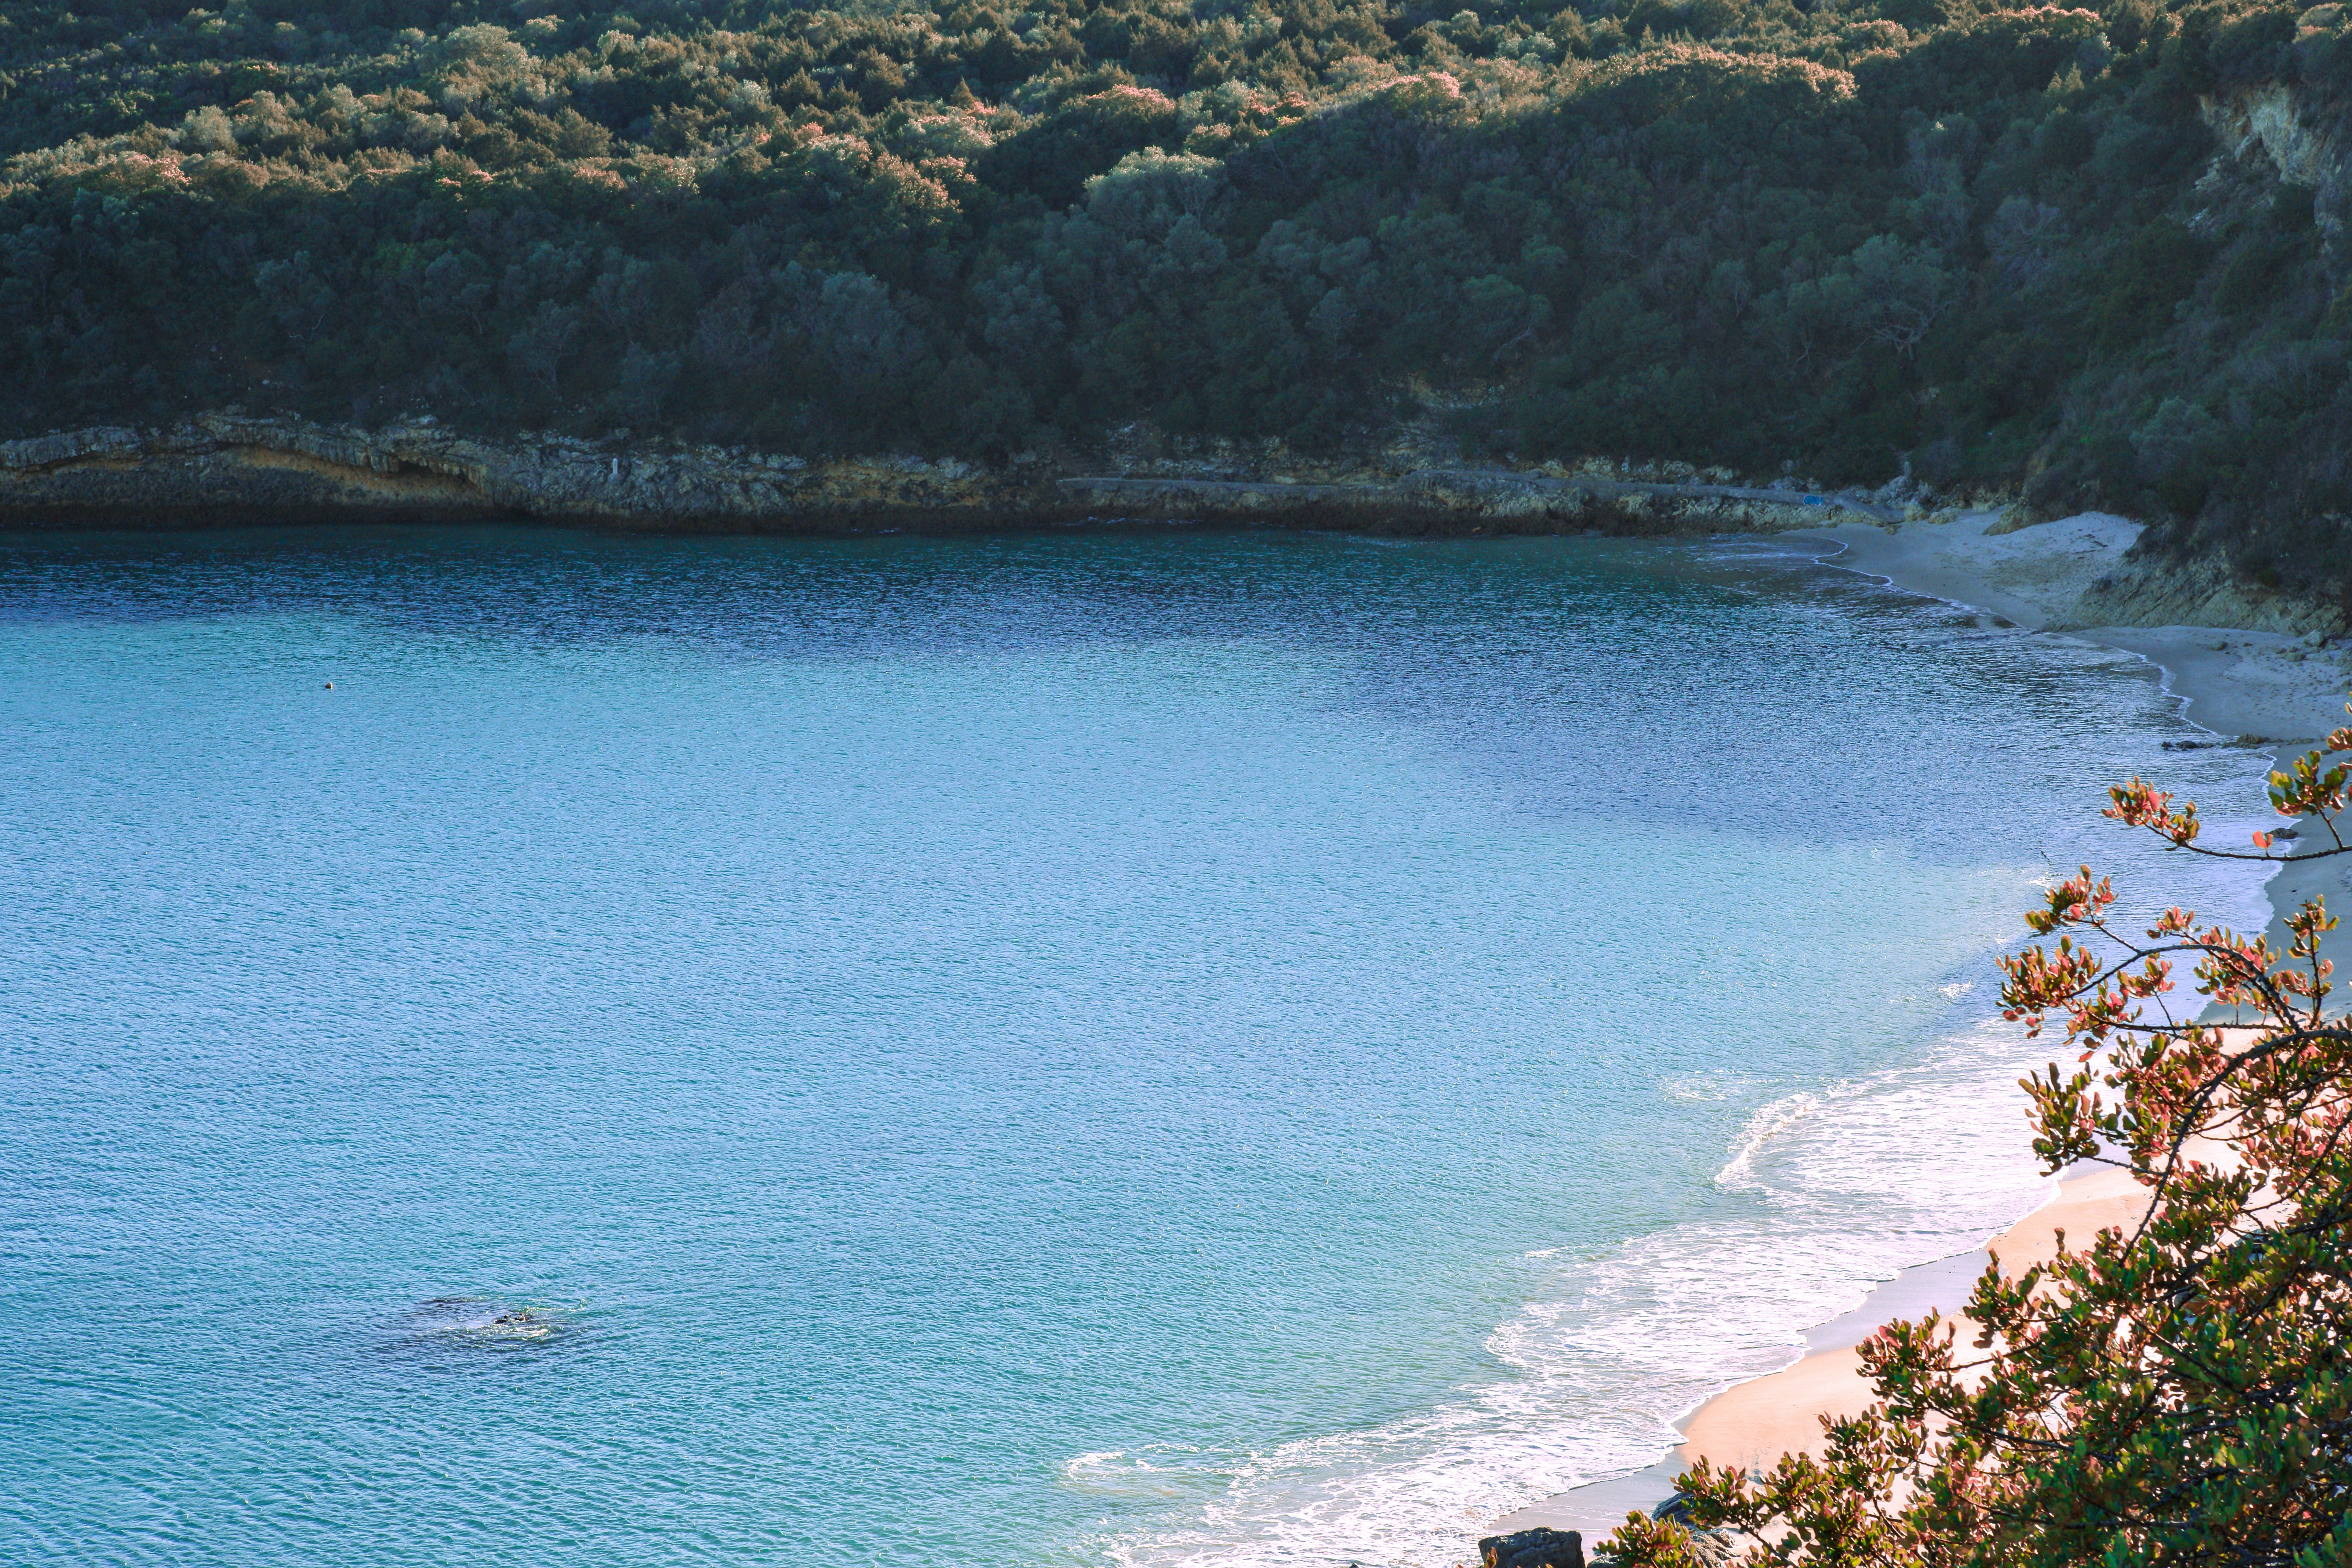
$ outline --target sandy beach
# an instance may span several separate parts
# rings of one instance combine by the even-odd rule
[[[1860,522],[1797,536],[1822,543],[1824,562],[1879,578],[1894,587],[1989,614],[2029,635],[2065,636],[2126,650],[2146,658],[2168,692],[2182,700],[2186,718],[2226,741],[2253,743],[2292,757],[2347,720],[2343,703],[2352,680],[2352,656],[2277,631],[2201,626],[2122,626],[2084,624],[2140,527],[2123,518],[2094,513],[2002,532],[1995,511],[1885,529]],[[1911,1268],[1876,1289],[1857,1310],[1808,1332],[1804,1355],[1786,1370],[1736,1385],[1710,1398],[1675,1423],[1685,1442],[1650,1469],[1567,1491],[1495,1521],[1481,1535],[1546,1526],[1581,1531],[1589,1545],[1607,1536],[1632,1509],[1646,1510],[1672,1493],[1674,1478],[1697,1457],[1723,1465],[1766,1468],[1785,1451],[1822,1451],[1822,1415],[1853,1415],[1871,1401],[1856,1348],[1884,1323],[1934,1310],[1957,1317],[1990,1257],[2011,1274],[2053,1257],[2060,1231],[2076,1241],[2144,1214],[2147,1196],[2124,1172],[2099,1169],[2054,1184],[2050,1201],[1989,1240],[1984,1249]],[[2285,942],[2281,913],[2320,893],[2334,910],[2352,910],[2352,857],[2279,869],[2266,886],[2273,945]],[[2352,921],[2330,939],[2339,967],[2352,958]]]
[[[1824,543],[1824,562],[1881,579],[1895,588],[1992,613],[2024,629],[2116,647],[2146,658],[2167,691],[2183,701],[2185,717],[2222,740],[2261,745],[2276,756],[2293,757],[2347,722],[2346,696],[2352,691],[2352,637],[2321,648],[2284,632],[2211,626],[2116,626],[2095,623],[2099,584],[2116,572],[2141,526],[2113,515],[2092,513],[1998,533],[2000,513],[1979,510],[1945,522],[1915,521],[1892,530],[1857,523],[1798,535]],[[2305,898],[2322,893],[2335,910],[2352,909],[2352,858],[2280,868],[2266,888],[2273,915],[2268,932],[2275,947],[2285,943],[2281,910],[2292,910]],[[2331,938],[2342,950],[2352,950],[2352,926]],[[2334,951],[2340,968],[2347,952]]]
[[[1869,1386],[1859,1375],[1858,1344],[1883,1321],[1903,1314],[1888,1313],[1838,1335],[1848,1342],[1815,1349],[1789,1370],[1735,1387],[1705,1404],[1683,1423],[1686,1440],[1677,1453],[1686,1462],[1704,1457],[1719,1466],[1768,1467],[1784,1451],[1824,1451],[1819,1416],[1854,1415],[1869,1403]],[[2060,1232],[2079,1241],[2105,1227],[2135,1224],[2147,1210],[2147,1194],[2125,1172],[2104,1170],[2065,1181],[2053,1200],[1991,1239],[1984,1252],[1965,1255],[1968,1267],[1952,1299],[1931,1303],[1949,1313],[1961,1304],[1961,1297],[1990,1258],[1997,1258],[2005,1273],[2014,1274],[2055,1257]]]

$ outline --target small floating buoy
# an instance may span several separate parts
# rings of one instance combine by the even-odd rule
[[[325,683],[325,689],[331,690],[333,689],[333,684],[331,680]]]

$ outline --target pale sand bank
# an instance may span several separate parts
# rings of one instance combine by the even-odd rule
[[[1678,1453],[1686,1462],[1703,1457],[1718,1466],[1769,1467],[1783,1451],[1825,1452],[1819,1416],[1855,1415],[1870,1402],[1870,1384],[1861,1376],[1857,1345],[1865,1334],[1839,1348],[1815,1351],[1787,1370],[1733,1388],[1703,1405],[1680,1425],[1686,1439]],[[2125,1172],[2104,1170],[2062,1183],[2055,1198],[1995,1237],[1983,1251],[1965,1256],[1966,1270],[1952,1270],[1934,1304],[1949,1315],[1961,1306],[1990,1254],[2011,1276],[2054,1258],[2061,1230],[2078,1245],[2104,1227],[2134,1226],[2147,1211],[2147,1194]],[[1924,1314],[1924,1305],[1885,1313],[1878,1321]]]
[[[2082,625],[2082,599],[2116,569],[2141,528],[2125,519],[2094,512],[2000,534],[1988,531],[2000,514],[1978,511],[1939,523],[1913,521],[1895,530],[1854,523],[1798,535],[1840,547],[1824,561],[1885,580],[1894,587],[1990,614],[2026,630],[2059,632],[2144,657],[2169,692],[2184,700],[2184,717],[2222,738],[2258,737],[2290,755],[2347,721],[2345,697],[2352,683],[2352,657],[2276,632],[2197,626],[2133,627]],[[1634,1509],[1647,1510],[1672,1494],[1674,1479],[1696,1458],[1761,1468],[1787,1451],[1822,1451],[1822,1415],[1853,1415],[1871,1401],[1855,1347],[1885,1322],[1937,1310],[1956,1317],[1991,1253],[2011,1275],[2053,1257],[2059,1230],[2078,1243],[2105,1226],[2135,1224],[2146,1209],[2146,1194],[2123,1172],[2102,1170],[2056,1184],[2053,1200],[1993,1238],[1985,1249],[1910,1269],[1876,1289],[1858,1310],[1807,1333],[1808,1353],[1786,1370],[1735,1386],[1702,1405],[1677,1424],[1685,1442],[1655,1467],[1559,1494],[1496,1521],[1483,1534],[1544,1526],[1581,1531],[1589,1544],[1606,1537]],[[2266,888],[2273,911],[2290,910],[2313,893],[2324,894],[2332,911],[2352,911],[2352,857],[2279,870]],[[2352,969],[2352,919],[2326,944],[2340,968]],[[2286,933],[2274,915],[2268,935],[2283,950]]]
[[[1825,1452],[1821,1417],[1854,1415],[1872,1401],[1871,1385],[1862,1375],[1857,1346],[1888,1321],[1924,1317],[1931,1309],[1956,1315],[1993,1256],[2011,1275],[2054,1258],[2061,1230],[2077,1245],[2103,1227],[2135,1225],[2147,1209],[2147,1195],[2124,1172],[2105,1170],[2056,1184],[2055,1198],[1994,1237],[1985,1248],[1912,1268],[1874,1290],[1858,1309],[1806,1333],[1807,1352],[1785,1370],[1736,1385],[1703,1404],[1676,1424],[1685,1441],[1664,1460],[1644,1470],[1562,1493],[1496,1521],[1483,1533],[1505,1533],[1541,1526],[1581,1531],[1589,1543],[1603,1539],[1633,1510],[1646,1510],[1672,1494],[1675,1478],[1701,1456],[1717,1465],[1767,1468],[1784,1452]]]
[[[2122,565],[2124,553],[2141,533],[2140,525],[2107,514],[2087,513],[2004,533],[1989,532],[2000,514],[1971,511],[1947,522],[1910,522],[1892,531],[1866,524],[1847,524],[1791,536],[1834,545],[1823,562],[1883,579],[1899,589],[1986,611],[2028,629],[2058,631],[2138,654],[2164,668],[2168,689],[2188,700],[2189,720],[2223,736],[2254,735],[2293,742],[2313,740],[2347,722],[2343,702],[2352,680],[2352,648],[2311,649],[2301,639],[2279,632],[2198,626],[2122,626],[2087,623],[2084,596]]]
[[[1893,530],[1864,523],[1806,531],[1793,537],[1829,542],[1843,549],[1823,554],[1834,564],[1884,578],[1908,591],[1990,611],[2021,626],[2038,630],[2066,622],[2076,604],[2098,579],[2112,573],[2142,531],[2140,525],[2109,514],[2089,513],[2006,533],[1993,533],[2000,513],[1968,512],[1944,523],[1912,522]]]
[[[1899,589],[1990,612],[2026,628],[2053,630],[2146,658],[2168,692],[2183,700],[2184,717],[2220,737],[2258,739],[2290,758],[2347,722],[2346,700],[2352,688],[2352,646],[2313,650],[2301,639],[2275,632],[2196,626],[2125,626],[2081,624],[2082,601],[2101,579],[2115,572],[2141,526],[2108,514],[2089,513],[2003,533],[1988,532],[2000,514],[1976,511],[1945,522],[1910,521],[1893,531],[1859,523],[1801,534],[1840,547],[1823,561],[1882,579]],[[2266,934],[2280,952],[2288,941],[2281,915],[2316,893],[2337,913],[2352,910],[2352,857],[2280,868],[2266,889],[2274,914]],[[2322,946],[2339,969],[2352,973],[2352,923]],[[2308,840],[2295,848],[2324,847]]]

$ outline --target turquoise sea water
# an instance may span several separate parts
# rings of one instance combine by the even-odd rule
[[[2142,665],[2095,648],[2000,630],[1763,545],[1371,542],[1268,533],[1066,534],[991,541],[646,541],[559,532],[342,531],[0,540],[0,1562],[198,1564],[1452,1563],[1487,1518],[1547,1492],[1655,1459],[1672,1415],[1733,1375],[1765,1370],[1892,1268],[1966,1247],[2037,1199],[2012,1080],[2047,1053],[1989,1021],[1992,953],[2045,873],[2094,855],[2137,888],[2252,921],[2255,889],[2145,852],[2095,817],[2105,783],[2152,770],[2234,832],[2261,760],[2201,750]]]

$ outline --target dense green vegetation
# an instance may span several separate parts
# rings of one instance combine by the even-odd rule
[[[2176,543],[2224,540],[2250,570],[2341,591],[2352,488],[2343,184],[2331,160],[2352,68],[2336,7],[2111,0],[2100,10],[1991,10],[1953,0],[1487,0],[1445,14],[1370,0],[969,0],[938,11],[799,9],[765,0],[646,0],[625,10],[452,0],[236,0],[220,13],[152,0],[35,0],[0,14],[0,422],[16,432],[236,403],[362,422],[422,410],[478,428],[643,429],[812,450],[920,448],[986,456],[1085,440],[1118,423],[1328,447],[1377,430],[1419,398],[1443,405],[1474,452],[1664,457],[1877,482],[1906,463],[1931,484],[2026,483],[2032,500],[2163,517]],[[2213,126],[2284,89],[2289,166]]]
[[[2128,1173],[2147,1196],[2142,1215],[2087,1237],[2061,1236],[2056,1258],[2010,1276],[1997,1258],[1979,1279],[1960,1323],[1931,1314],[1881,1329],[1859,1351],[1877,1400],[1856,1416],[1823,1419],[1824,1453],[1787,1455],[1763,1472],[1695,1463],[1673,1520],[1632,1515],[1611,1542],[1618,1568],[2338,1568],[2352,1561],[2352,1017],[2330,1000],[2337,921],[2317,895],[2284,910],[2283,948],[2171,908],[2147,927],[2122,918],[2112,884],[2084,867],[2025,917],[2043,943],[2002,960],[2004,1016],[2034,1036],[2058,1026],[2073,1061],[2023,1079],[2045,1170],[2105,1166]],[[2112,790],[2107,816],[2199,856],[2276,865],[2352,855],[2343,820],[2352,792],[2352,725],[2270,774],[2269,805],[2292,826],[2252,835],[2252,853],[2203,845],[2198,809],[2137,778]],[[1704,1554],[1693,1529],[1737,1531],[1749,1544]],[[2210,1014],[2175,990],[2183,966]]]

